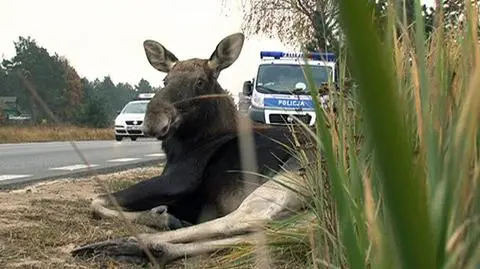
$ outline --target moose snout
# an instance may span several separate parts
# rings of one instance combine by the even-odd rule
[[[170,118],[164,115],[162,115],[156,120],[147,119],[145,122],[144,126],[142,128],[143,133],[147,136],[160,138],[164,138],[168,133],[170,129],[171,123],[171,122]]]
[[[154,137],[158,139],[163,139],[167,137],[169,133],[173,132],[178,121],[176,120],[179,118],[179,114],[176,108],[170,103],[165,101],[163,97],[156,95],[150,102],[147,107],[144,119],[144,124],[142,130],[145,136]]]

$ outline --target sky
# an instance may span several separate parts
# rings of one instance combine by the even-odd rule
[[[151,67],[146,58],[142,44],[145,39],[155,39],[176,55],[180,60],[194,57],[208,58],[220,40],[230,34],[241,31],[242,15],[236,5],[239,0],[230,0],[233,4],[227,9],[221,5],[222,0],[142,0],[138,1],[114,0],[90,0],[76,1],[54,0],[1,0],[2,17],[0,15],[0,57],[11,58],[15,53],[13,41],[17,41],[19,36],[30,36],[36,40],[39,45],[45,47],[51,54],[55,52],[67,58],[81,76],[92,80],[109,75],[114,83],[125,82],[135,85],[143,77],[155,86],[161,85],[164,74]],[[242,88],[243,81],[250,79],[254,76],[255,66],[259,59],[259,50],[284,50],[289,49],[278,40],[265,38],[260,36],[252,37],[247,36],[242,52],[236,62],[220,74],[219,81],[222,86],[236,95]],[[434,0],[424,0],[428,5]]]

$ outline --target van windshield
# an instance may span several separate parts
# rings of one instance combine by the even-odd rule
[[[124,108],[121,113],[125,114],[126,113],[139,113],[143,114],[147,111],[146,110],[148,102],[130,102],[132,103],[128,103]]]
[[[262,93],[290,93],[295,90],[295,85],[300,82],[308,85],[303,72],[303,65],[279,64],[265,64],[259,66],[256,84],[256,89]],[[309,65],[316,88],[320,88],[323,83],[327,83],[332,73],[332,68],[327,66],[321,66]],[[305,89],[304,94],[308,94],[307,89]]]

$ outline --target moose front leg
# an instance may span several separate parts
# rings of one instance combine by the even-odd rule
[[[91,204],[91,208],[92,212],[95,217],[111,219],[125,219],[130,222],[146,226],[155,229],[163,231],[164,230],[172,230],[191,225],[188,223],[178,219],[174,216],[168,213],[166,206],[158,206],[148,210],[130,212],[115,208],[111,209],[112,205],[107,199],[105,194],[94,199]]]
[[[168,206],[175,203],[183,197],[185,193],[192,192],[200,183],[199,176],[203,170],[205,160],[198,161],[197,158],[191,157],[184,160],[179,164],[174,163],[167,166],[161,175],[145,180],[139,182],[122,190],[107,194],[100,195],[93,200],[90,207],[94,216],[105,218],[122,218],[122,214],[129,221],[140,223],[154,228],[163,230],[167,227],[171,229],[176,229],[188,225],[188,224],[167,213]]]

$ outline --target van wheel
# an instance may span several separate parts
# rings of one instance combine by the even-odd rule
[[[122,141],[123,137],[118,135],[116,135],[115,138],[116,141]]]
[[[137,139],[137,137],[132,136],[131,139],[132,141],[136,141]]]

